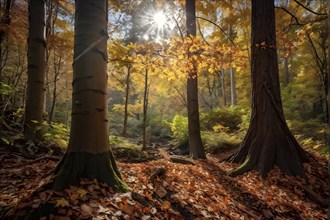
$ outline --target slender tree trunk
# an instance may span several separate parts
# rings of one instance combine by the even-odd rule
[[[147,119],[148,101],[149,86],[148,83],[148,70],[146,67],[145,74],[145,86],[144,91],[143,108],[143,146],[142,148],[143,150],[146,149],[147,141]]]
[[[330,45],[329,47],[330,41],[330,0],[327,1],[328,5],[328,25],[328,53],[327,68],[328,82],[327,86],[328,86],[327,102],[328,106],[328,117],[330,121]],[[330,220],[330,201],[329,199],[328,212],[328,220]],[[329,157],[328,166],[328,171],[330,177],[330,159]],[[330,141],[328,141],[328,148],[330,152]],[[328,125],[330,129],[330,122]],[[327,139],[329,140],[330,138],[328,137]]]
[[[225,71],[223,68],[221,71],[221,84],[223,99],[223,103],[224,107],[227,106],[227,102],[226,91],[225,76]]]
[[[8,51],[9,47],[8,46],[8,41],[6,47],[4,47],[4,41],[6,37],[7,33],[7,32],[6,28],[9,27],[10,23],[11,23],[11,19],[10,15],[11,9],[15,1],[16,0],[6,0],[4,3],[4,9],[1,8],[2,15],[0,19],[0,26],[3,26],[0,30],[0,82],[3,82],[3,70],[5,67],[7,62],[8,56]],[[7,104],[5,98],[1,92],[0,95],[0,100],[1,116],[4,112]],[[0,130],[1,128],[3,126],[0,126]]]
[[[54,73],[53,84],[53,88],[52,101],[50,110],[49,114],[49,118],[48,123],[51,124],[53,119],[54,112],[56,104],[57,95],[57,83],[58,79],[61,69],[61,67],[62,57],[59,57],[57,63],[56,60],[55,51],[54,53]]]
[[[127,132],[127,128],[128,114],[128,103],[129,99],[130,83],[130,77],[131,65],[128,65],[127,68],[126,84],[125,99],[124,117],[124,120],[122,136],[125,137]]]
[[[235,71],[233,67],[231,65],[230,69],[230,73],[231,85],[231,106],[235,106],[236,104],[236,86]]]
[[[62,190],[71,184],[78,183],[80,178],[96,179],[100,182],[106,183],[116,190],[126,190],[127,187],[123,181],[114,159],[109,143],[108,118],[107,87],[108,80],[107,71],[107,41],[108,37],[107,26],[108,0],[75,0],[75,25],[74,48],[72,107],[72,113],[71,128],[69,144],[67,151],[55,171],[57,175],[53,186],[55,190]],[[93,48],[89,47],[94,44]]]
[[[285,56],[284,59],[284,64],[285,80],[285,85],[288,85],[290,83],[290,79],[289,66],[289,58]]]
[[[37,130],[37,128],[42,122],[42,118],[44,102],[45,90],[45,67],[46,61],[45,56],[46,52],[45,29],[45,0],[34,0],[29,2],[29,26],[28,49],[28,74],[26,103],[25,108],[24,131],[24,135],[25,139],[30,140],[36,140],[41,139],[42,135],[40,130]]]
[[[280,89],[277,59],[277,52],[274,46],[276,46],[275,23],[274,0],[252,0],[252,83],[252,90],[253,94],[251,119],[249,128],[238,152],[230,158],[234,162],[243,163],[239,168],[232,172],[232,175],[239,175],[255,168],[264,178],[275,164],[286,173],[290,175],[306,177],[301,162],[307,162],[309,158],[306,153],[299,145],[290,131],[286,123],[284,116],[280,94]],[[264,42],[267,48],[261,48],[259,45]]]
[[[198,97],[198,91],[197,68],[194,66],[194,70],[190,70],[189,75],[187,81],[187,94],[188,126],[189,142],[190,156],[194,159],[205,159],[206,157],[201,137],[200,130],[199,112]],[[196,23],[195,4],[195,0],[186,0],[186,16],[187,36],[196,36]]]
[[[231,106],[237,105],[236,104],[236,86],[235,71],[233,67],[234,66],[230,66],[229,72],[230,74],[230,82],[231,88],[230,86],[231,96]],[[228,30],[228,34],[231,40],[232,38],[233,40],[233,35],[232,24],[229,24]],[[232,55],[230,55],[230,62],[232,62]],[[232,1],[229,2],[232,3]]]
[[[6,30],[5,28],[9,26],[11,22],[10,13],[11,8],[13,3],[11,0],[6,0],[4,4],[4,8],[3,15],[1,18],[1,19],[0,23],[2,27],[6,27],[0,29],[0,82],[2,82],[2,71],[4,67],[3,62],[3,58],[2,53],[3,55],[3,41],[5,38],[6,34]],[[2,100],[1,98],[0,101]]]

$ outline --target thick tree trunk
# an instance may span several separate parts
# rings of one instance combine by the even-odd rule
[[[44,102],[45,90],[45,72],[46,58],[45,23],[45,0],[35,0],[33,1],[29,1],[29,26],[28,49],[28,76],[26,96],[25,114],[24,125],[24,135],[25,139],[30,140],[36,140],[41,139],[41,131],[36,129],[42,122],[42,118]]]
[[[124,117],[123,129],[122,136],[125,137],[127,132],[127,128],[128,114],[128,103],[129,99],[130,83],[130,73],[131,67],[132,66],[128,65],[127,70],[126,83],[125,100]]]
[[[201,137],[200,130],[199,112],[198,97],[198,90],[197,71],[196,73],[197,68],[195,66],[195,69],[189,72],[189,75],[187,81],[187,99],[188,121],[188,128],[189,142],[190,156],[195,159],[205,159],[206,157]],[[195,0],[186,0],[186,16],[187,36],[196,36],[196,23],[195,4]]]
[[[143,108],[143,138],[142,142],[143,146],[142,147],[143,150],[146,149],[147,141],[147,119],[148,101],[149,86],[148,81],[148,70],[146,67],[145,74],[145,86],[144,91]]]
[[[239,151],[231,158],[233,162],[243,163],[239,168],[232,172],[232,175],[239,175],[255,168],[264,178],[275,164],[286,173],[290,175],[305,177],[302,163],[308,161],[307,153],[301,148],[290,131],[285,121],[280,94],[280,90],[276,48],[275,25],[274,0],[252,0],[252,90],[253,94],[252,107],[252,111],[249,129]]]
[[[54,190],[62,190],[72,184],[78,183],[80,178],[84,178],[95,179],[101,182],[105,182],[116,190],[126,190],[127,188],[121,177],[113,157],[108,138],[108,115],[107,92],[107,84],[108,80],[107,73],[107,5],[108,1],[104,0],[75,0],[75,25],[73,75],[72,112],[71,130],[69,144],[66,154],[58,166],[56,170],[57,175],[54,184]],[[90,45],[95,45],[91,49]]]

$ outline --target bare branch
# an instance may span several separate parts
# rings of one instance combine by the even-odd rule
[[[287,13],[295,20],[297,25],[302,25],[300,26],[306,25],[301,23],[300,23],[297,17],[288,10],[286,8],[282,7],[274,7],[277,9],[281,9]]]
[[[312,10],[306,6],[304,5],[300,2],[296,0],[293,1],[295,2],[302,7],[308,11],[316,15],[323,16],[327,16],[327,14],[325,13],[319,13]]]
[[[235,48],[236,46],[234,42],[230,37],[219,25],[212,21],[208,19],[202,17],[196,16],[196,18],[207,21],[208,22],[212,24],[218,28],[219,28],[221,32],[225,35]]]
[[[205,39],[203,33],[202,33],[199,21],[197,19],[197,23],[200,34],[205,43],[209,46],[210,46],[209,42]]]

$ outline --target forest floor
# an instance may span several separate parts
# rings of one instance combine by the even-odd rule
[[[227,173],[238,165],[225,162],[218,163],[232,152],[226,152],[216,155],[209,155],[207,160],[192,161],[187,164],[172,162],[169,156],[165,150],[160,150],[161,159],[140,163],[118,163],[120,169],[126,182],[132,189],[129,193],[114,193],[112,189],[103,184],[96,181],[81,180],[80,186],[73,186],[61,193],[47,189],[47,183],[51,182],[53,177],[50,172],[57,164],[56,158],[46,157],[35,160],[28,159],[15,154],[0,152],[0,218],[5,219],[4,214],[6,213],[8,219],[26,219],[69,219],[166,219],[327,219],[327,209],[323,203],[329,198],[330,181],[327,173],[326,160],[304,164],[308,181],[299,178],[286,176],[277,168],[273,169],[266,180],[253,171],[238,177],[229,177]]]

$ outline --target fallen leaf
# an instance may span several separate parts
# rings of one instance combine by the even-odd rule
[[[61,198],[56,200],[55,208],[56,207],[65,207],[69,206],[69,202],[64,198],[63,197]]]

